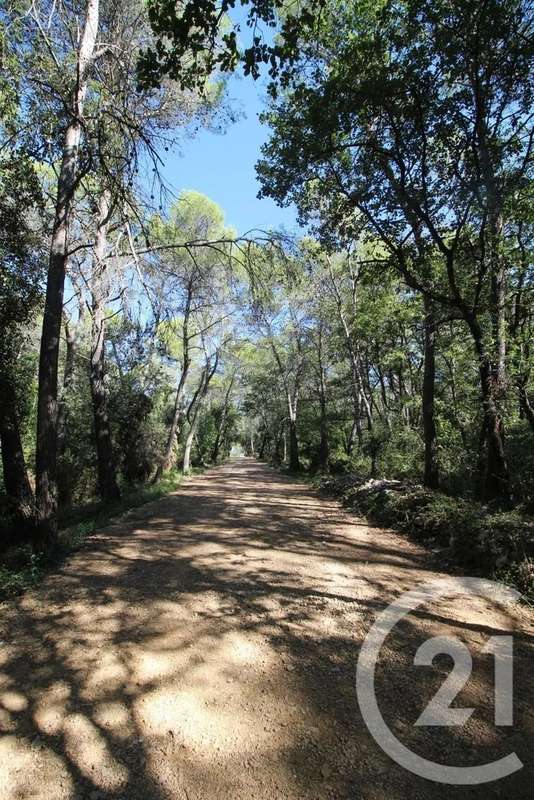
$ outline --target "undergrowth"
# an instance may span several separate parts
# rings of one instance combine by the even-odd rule
[[[319,485],[323,492],[340,497],[344,505],[378,525],[401,532],[439,552],[441,560],[477,575],[489,577],[512,586],[520,591],[526,601],[534,603],[534,519],[520,510],[496,511],[480,503],[450,496],[402,481],[369,480],[354,475],[320,480]]]

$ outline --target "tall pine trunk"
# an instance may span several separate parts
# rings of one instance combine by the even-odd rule
[[[318,465],[320,470],[324,472],[328,470],[329,460],[329,448],[328,433],[325,410],[321,407],[320,433],[320,437],[318,459]]]
[[[289,467],[291,471],[297,472],[301,470],[298,436],[297,431],[296,417],[294,417],[289,419]]]
[[[492,358],[484,342],[483,334],[477,320],[471,317],[469,321],[477,355],[484,417],[482,429],[485,440],[485,448],[481,479],[481,493],[484,500],[489,501],[496,500],[507,503],[510,498],[510,480],[504,445],[504,424],[500,404],[502,397],[502,389],[496,380],[499,373],[498,358],[497,354]],[[499,352],[498,342],[497,347],[495,351]]]
[[[208,391],[210,382],[218,367],[219,355],[218,352],[215,357],[214,364],[210,370],[209,361],[203,372],[197,393],[197,398],[194,404],[190,426],[186,439],[184,449],[183,466],[182,466],[184,474],[188,474],[190,470],[191,457],[192,447],[200,419],[200,410],[202,407]]]
[[[211,459],[212,463],[217,463],[221,445],[223,441],[225,431],[227,414],[228,412],[230,394],[233,387],[234,378],[233,376],[225,393],[223,406],[215,440],[214,446],[212,450]],[[260,446],[260,453],[259,458],[263,457],[262,456],[265,438],[264,437]]]
[[[64,323],[66,351],[61,398],[58,404],[57,438],[58,444],[58,454],[60,455],[64,452],[66,445],[66,435],[68,423],[68,397],[71,391],[74,377],[76,346],[77,326],[71,327],[68,323]],[[81,315],[78,324],[78,326],[81,322]]]
[[[200,400],[199,400],[193,414],[193,418],[191,422],[184,446],[184,452],[182,468],[184,474],[189,474],[191,467],[191,458],[192,448],[199,421]]]
[[[79,319],[74,327],[65,322],[65,335],[66,353],[61,394],[58,405],[58,422],[57,445],[59,462],[58,467],[58,496],[60,504],[70,505],[72,501],[73,478],[71,465],[65,462],[65,455],[67,448],[67,437],[69,422],[68,400],[73,387],[76,353],[77,332],[82,323],[84,304],[80,303]]]
[[[193,278],[188,282],[186,302],[184,312],[182,334],[182,344],[183,356],[182,369],[175,395],[172,420],[168,431],[163,455],[155,473],[154,482],[160,480],[163,475],[171,469],[173,462],[182,413],[182,403],[185,387],[191,365],[189,350],[190,341],[189,332],[189,321],[193,296]]]
[[[189,370],[189,361],[184,358],[184,362],[178,385],[176,390],[171,423],[168,430],[164,453],[161,461],[157,469],[154,481],[160,480],[163,474],[169,471],[173,464],[176,443],[180,427],[180,420],[183,412],[182,407],[182,401],[186,381]]]
[[[319,327],[317,346],[318,367],[319,389],[320,413],[320,436],[318,456],[318,467],[320,471],[327,471],[328,467],[329,457],[328,425],[327,416],[327,409],[326,374],[323,357],[323,322],[321,319]]]
[[[343,301],[332,270],[330,269],[331,284],[334,292],[338,314],[342,327],[351,370],[351,388],[353,412],[353,424],[348,443],[347,451],[348,455],[352,453],[356,436],[360,450],[363,442],[362,419],[362,408],[365,412],[365,416],[369,431],[373,426],[373,419],[371,405],[364,389],[360,367],[360,360],[358,350],[353,340],[353,336],[343,307]],[[353,304],[356,305],[355,295],[353,293]]]
[[[320,436],[318,456],[318,466],[321,471],[327,471],[329,463],[329,454],[328,425],[327,413],[326,394],[324,376],[324,372],[321,366],[320,389]]]
[[[99,492],[101,499],[106,502],[120,499],[120,490],[117,482],[116,469],[108,411],[107,393],[105,383],[105,305],[108,295],[105,259],[110,208],[110,193],[105,189],[99,198],[98,223],[93,258],[91,287],[92,299],[92,310],[90,374],[90,381],[97,461]]]
[[[422,401],[422,406],[425,452],[424,485],[432,489],[437,489],[439,485],[437,434],[435,420],[435,348],[436,326],[431,299],[424,295],[424,367]]]
[[[476,128],[481,174],[487,193],[487,240],[485,244],[489,264],[490,286],[489,309],[491,320],[491,341],[487,341],[480,330],[472,329],[478,358],[484,411],[484,426],[486,438],[486,461],[483,479],[483,496],[485,500],[507,504],[511,498],[510,479],[504,445],[504,422],[503,415],[506,393],[505,371],[506,367],[506,270],[503,250],[504,228],[504,203],[502,191],[502,183],[497,176],[493,153],[493,145],[487,123],[487,100],[478,81],[473,88],[476,105]]]
[[[63,299],[69,240],[68,221],[78,181],[78,156],[82,127],[82,116],[89,75],[96,43],[99,20],[99,0],[88,0],[86,17],[76,65],[76,83],[72,96],[71,106],[68,110],[68,122],[65,133],[62,160],[58,180],[54,222],[52,231],[40,351],[38,383],[36,466],[36,493],[38,532],[36,544],[42,550],[48,550],[54,546],[57,534],[57,430],[58,360],[63,304]]]

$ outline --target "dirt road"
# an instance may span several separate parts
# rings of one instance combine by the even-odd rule
[[[361,718],[355,690],[355,666],[361,642],[380,609],[400,592],[434,576],[427,554],[399,536],[369,527],[305,487],[254,461],[242,459],[188,480],[178,492],[146,506],[104,530],[36,590],[0,608],[0,799],[5,800],[216,800],[328,800],[400,800],[406,798],[532,798],[534,793],[534,619],[517,606],[509,612],[491,601],[449,602],[423,609],[400,624],[385,642],[377,672],[377,696],[386,721],[405,744],[431,760],[462,766],[485,763],[515,750],[525,765],[517,774],[484,787],[451,787],[419,778],[394,763],[375,743]],[[414,652],[425,639],[436,634],[458,636],[473,652],[474,672],[454,704],[477,708],[463,727],[422,728],[412,725],[451,669],[446,655],[429,667],[413,667]],[[488,637],[512,630],[515,636],[515,726],[496,728],[493,722],[493,657],[481,651]]]

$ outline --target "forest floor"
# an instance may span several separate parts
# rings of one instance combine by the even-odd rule
[[[355,690],[355,667],[361,643],[380,610],[401,592],[438,576],[428,552],[395,533],[374,528],[342,510],[336,501],[323,499],[307,486],[249,459],[240,459],[186,481],[176,492],[134,511],[102,530],[37,588],[0,606],[0,797],[4,800],[254,800],[346,800],[389,800],[451,798],[532,798],[534,781],[534,615],[517,604],[506,609],[493,600],[452,598],[422,607],[398,624],[383,646],[376,680],[378,703],[387,722],[404,744],[430,760],[464,766],[486,763],[515,750],[525,767],[508,778],[480,787],[452,787],[417,777],[392,761],[374,741],[362,719]],[[462,727],[421,728],[413,724],[450,670],[450,660],[440,657],[433,667],[413,667],[417,646],[433,635],[455,636],[471,648],[474,670],[455,703],[477,709]],[[515,641],[515,725],[496,729],[493,722],[493,656],[481,652],[488,637],[511,631]]]

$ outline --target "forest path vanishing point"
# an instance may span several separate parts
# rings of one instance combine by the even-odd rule
[[[515,751],[526,766],[512,777],[481,787],[450,787],[417,777],[394,763],[377,745],[362,720],[355,691],[355,666],[360,646],[379,610],[400,593],[436,576],[427,553],[402,537],[369,526],[301,484],[251,459],[240,459],[188,480],[176,493],[136,510],[95,536],[37,589],[0,607],[0,797],[4,800],[215,800],[285,800],[459,798],[532,798],[534,781],[534,617],[520,606],[506,610],[491,601],[445,601],[419,610],[397,626],[384,645],[377,671],[377,695],[384,717],[399,739],[426,758],[454,765],[481,764]],[[457,636],[473,653],[473,673],[455,704],[477,708],[465,726],[425,728],[412,725],[451,669],[448,657],[439,657],[433,667],[413,667],[414,652],[425,639],[438,634]],[[493,719],[493,657],[480,651],[489,637],[512,629],[515,637],[515,726],[495,729]]]

